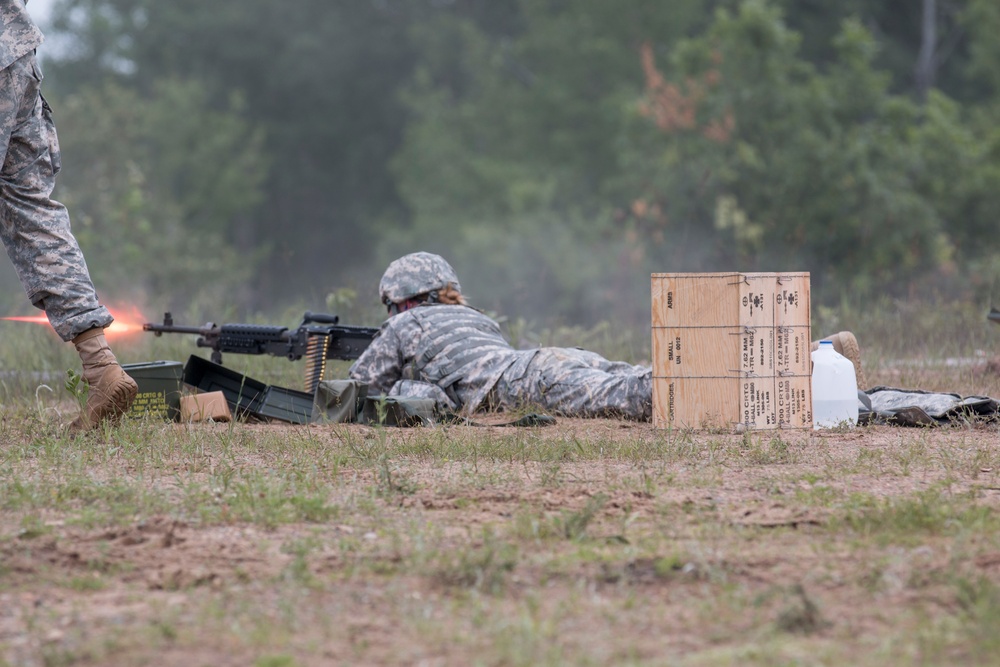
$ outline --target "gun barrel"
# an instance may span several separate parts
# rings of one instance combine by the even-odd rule
[[[150,323],[143,323],[143,331],[152,332],[158,336],[164,333],[176,333],[185,334],[204,335],[212,329],[212,326],[204,327],[178,326]]]
[[[997,308],[993,307],[987,316],[989,320],[995,323],[1000,324],[1000,312]]]

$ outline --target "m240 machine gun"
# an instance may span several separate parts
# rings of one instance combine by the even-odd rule
[[[380,330],[376,327],[340,325],[338,316],[329,314],[306,312],[299,327],[293,330],[287,327],[236,323],[217,325],[210,322],[201,327],[175,325],[171,313],[166,312],[162,324],[146,323],[142,328],[159,336],[165,333],[192,334],[198,336],[197,347],[212,349],[211,360],[222,365],[222,353],[282,356],[294,361],[306,356],[305,390],[312,394],[324,376],[328,359],[355,360],[364,352]]]

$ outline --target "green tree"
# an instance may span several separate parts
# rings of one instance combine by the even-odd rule
[[[408,119],[396,92],[412,71],[413,53],[405,30],[422,15],[438,13],[435,2],[299,0],[290,4],[265,0],[61,0],[56,9],[56,34],[72,35],[74,47],[49,67],[64,93],[111,78],[148,99],[163,78],[196,82],[211,94],[208,108],[223,112],[234,93],[245,101],[244,117],[265,131],[263,150],[271,166],[260,203],[242,216],[240,232],[246,247],[269,247],[266,267],[253,282],[258,301],[323,294],[336,282],[370,266],[377,229],[404,225],[407,214],[387,167]],[[506,1],[459,2],[453,11],[504,23]]]
[[[628,4],[617,18],[607,15],[603,4],[522,3],[525,32],[502,40],[453,17],[420,27],[421,63],[407,100],[415,117],[395,164],[402,194],[414,212],[414,228],[383,243],[387,256],[418,243],[448,251],[479,280],[470,282],[490,306],[519,313],[528,303],[569,317],[643,314],[622,311],[621,303],[644,303],[649,271],[760,270],[810,269],[818,297],[845,291],[902,291],[949,274],[959,249],[985,248],[976,225],[993,223],[977,211],[975,224],[954,219],[955,194],[931,185],[976,156],[957,104],[936,93],[927,109],[892,91],[892,74],[877,68],[878,44],[858,20],[845,20],[829,46],[830,56],[820,69],[801,55],[801,39],[774,5],[753,0],[718,10],[710,24],[704,24],[703,3],[675,13],[644,3]],[[967,139],[944,153],[936,153],[933,138],[957,133]],[[985,205],[987,188],[977,184],[974,194],[958,195],[966,207]],[[992,160],[980,149],[979,167]]]
[[[552,0],[304,0],[291,4],[254,0],[60,0],[57,25],[75,44],[50,70],[65,96],[120,99],[121,130],[101,134],[120,164],[140,163],[140,191],[186,238],[216,232],[241,254],[260,252],[264,260],[247,299],[321,295],[335,282],[375,282],[388,259],[420,248],[441,252],[452,260],[477,304],[499,311],[572,320],[648,321],[648,274],[652,271],[810,269],[820,298],[826,285],[899,293],[928,280],[961,279],[970,271],[991,271],[998,156],[994,28],[1000,19],[991,0],[937,0],[923,5],[935,7],[934,88],[915,93],[912,75],[928,33],[918,6],[897,0],[792,3],[784,0],[562,1]],[[130,129],[129,101],[149,119],[142,132]],[[199,91],[189,110],[163,89]],[[135,197],[122,184],[110,209],[126,210]],[[208,168],[231,150],[236,163],[225,175]],[[233,136],[254,137],[246,160]],[[86,111],[74,129],[105,121]],[[66,192],[83,199],[85,183],[79,179]],[[97,145],[82,141],[80,156],[96,154]],[[242,196],[245,177],[260,196]],[[258,159],[270,167],[261,182]]]
[[[261,253],[232,242],[239,238],[243,217],[260,202],[265,163],[261,155],[262,134],[241,117],[243,105],[238,98],[231,99],[228,113],[211,109],[210,96],[198,83],[166,80],[155,86],[149,99],[113,83],[91,87],[54,102],[66,168],[60,176],[58,196],[70,209],[75,233],[88,258],[91,274],[103,294],[145,302],[163,301],[162,306],[182,310],[192,296],[207,304],[230,303],[243,297]]]
[[[649,307],[630,297],[649,282],[632,260],[634,249],[611,227],[615,211],[625,205],[610,188],[620,171],[620,138],[644,81],[638,58],[640,45],[652,32],[673,40],[699,28],[704,19],[703,2],[675,2],[667,9],[641,0],[613,3],[590,0],[571,3],[520,1],[521,31],[494,35],[466,17],[446,13],[415,25],[410,33],[419,55],[414,79],[404,98],[412,119],[393,165],[401,193],[414,217],[406,234],[393,230],[382,243],[382,260],[418,246],[447,253],[480,304],[505,312],[561,316],[567,319],[601,319],[613,314],[633,317]]]
[[[705,36],[679,44],[671,54],[670,76],[696,82],[688,97],[696,103],[697,123],[691,128],[663,128],[663,139],[635,147],[641,153],[651,146],[650,166],[669,187],[660,197],[668,201],[677,197],[677,186],[690,189],[693,183],[677,183],[677,165],[696,159],[702,164],[699,204],[693,215],[719,232],[718,248],[729,266],[747,269],[811,269],[815,287],[897,289],[944,266],[950,258],[950,245],[935,207],[917,190],[914,169],[922,157],[910,134],[923,119],[912,102],[888,93],[889,78],[872,67],[876,44],[858,22],[847,22],[835,41],[836,57],[823,74],[797,56],[801,38],[784,24],[778,11],[760,2],[744,2],[737,12],[721,12]],[[673,157],[664,163],[658,156],[664,153]]]

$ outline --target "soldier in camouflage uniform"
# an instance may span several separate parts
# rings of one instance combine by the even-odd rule
[[[539,408],[568,417],[595,417],[618,416],[638,420],[651,419],[651,368],[610,361],[592,352],[571,348],[547,348],[516,351],[504,338],[497,323],[479,311],[466,305],[457,276],[450,265],[440,256],[419,251],[391,262],[379,285],[380,295],[390,314],[377,337],[350,369],[350,378],[368,383],[369,393],[434,398],[439,409],[470,415],[480,409],[500,409]]]
[[[51,324],[64,341],[73,341],[82,359],[84,379],[90,388],[84,412],[70,426],[75,430],[93,428],[106,419],[116,421],[128,410],[138,390],[134,381],[121,369],[102,332],[114,319],[99,302],[79,245],[71,232],[68,214],[63,206],[50,198],[60,166],[60,151],[50,108],[40,94],[41,73],[34,54],[44,37],[27,13],[23,0],[0,0],[0,179],[0,237],[32,304],[45,311]]]

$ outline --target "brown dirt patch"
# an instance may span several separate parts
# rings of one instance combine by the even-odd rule
[[[802,659],[875,665],[891,651],[928,662],[979,661],[977,636],[955,632],[969,611],[966,587],[1000,585],[1000,544],[994,534],[975,530],[1000,503],[998,428],[920,430],[874,427],[843,432],[735,435],[658,432],[647,424],[563,419],[554,427],[525,430],[461,427],[385,431],[361,426],[205,425],[167,431],[139,431],[139,448],[170,441],[154,466],[140,456],[115,455],[65,468],[67,481],[141,485],[164,504],[154,511],[96,522],[89,508],[104,506],[80,492],[80,501],[13,503],[0,517],[0,658],[17,665],[108,665],[541,664],[769,663]],[[228,473],[235,480],[281,479],[280,491],[315,513],[310,521],[238,512],[273,499],[270,485],[245,486],[256,498],[218,487]],[[7,452],[3,478],[30,480],[48,474],[42,460]],[[202,493],[213,514],[199,514],[190,499]]]

